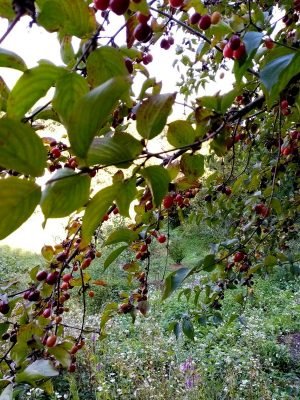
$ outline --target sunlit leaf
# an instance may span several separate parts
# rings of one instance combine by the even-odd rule
[[[178,120],[168,124],[167,139],[170,144],[175,147],[180,147],[192,144],[195,140],[196,136],[196,133],[194,129],[189,122],[182,120]]]
[[[37,176],[43,175],[46,167],[47,154],[42,141],[31,127],[20,122],[19,121],[2,118],[0,121],[0,165],[8,169],[12,169],[26,175]]]
[[[182,172],[189,178],[193,179],[196,178],[201,177],[204,173],[204,156],[200,154],[193,154],[185,153],[181,158],[180,164]]]
[[[41,194],[41,190],[39,186],[32,182],[14,177],[0,180],[0,191],[1,195],[0,200],[0,240],[4,238],[14,231],[26,221],[34,211],[40,200]]]
[[[134,241],[138,239],[138,233],[127,228],[120,228],[118,229],[113,231],[108,237],[105,242],[105,245],[109,245],[116,244],[121,242],[125,242],[129,244]]]
[[[39,359],[34,361],[29,365],[25,368],[25,370],[21,372],[16,374],[16,382],[20,383],[23,382],[33,383],[34,382],[41,379],[54,377],[59,375],[59,370],[55,369],[51,361],[49,360],[43,359]]]
[[[0,67],[3,67],[15,69],[22,71],[26,71],[27,67],[23,59],[17,54],[11,51],[1,48],[0,49]]]
[[[154,205],[159,206],[161,203],[164,197],[168,191],[168,186],[170,182],[170,177],[168,171],[164,167],[160,166],[149,166],[151,167],[144,168],[141,172],[142,176],[145,178],[146,182],[150,189],[152,196]]]
[[[75,173],[72,169],[65,168],[59,170],[52,176],[50,181],[46,184],[46,188],[42,191],[41,207],[46,219],[49,218],[59,218],[67,216],[71,213],[87,203],[89,198],[90,178],[88,175],[80,175]]]

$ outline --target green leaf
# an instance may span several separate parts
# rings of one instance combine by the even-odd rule
[[[0,165],[8,169],[12,169],[26,175],[36,176],[42,176],[46,167],[47,153],[42,141],[31,127],[20,122],[19,121],[2,118],[0,121]]]
[[[194,328],[192,323],[190,319],[191,318],[189,318],[185,316],[182,321],[182,330],[186,337],[187,337],[192,340],[194,340]]]
[[[41,194],[41,190],[39,186],[30,181],[19,179],[15,177],[9,177],[9,178],[0,180],[0,191],[1,195],[0,200],[0,240],[4,238],[14,231],[26,221],[34,211],[40,200]]]
[[[164,300],[170,296],[175,290],[179,288],[185,279],[186,279],[190,272],[189,268],[184,267],[179,269],[178,270],[171,273],[166,277],[165,282],[164,292],[163,293],[162,300]]]
[[[135,198],[136,196],[137,191],[136,186],[136,179],[137,178],[133,177],[130,179],[124,180],[124,181],[117,184],[119,188],[119,189],[116,195],[116,201],[119,211],[121,215],[126,217],[130,217],[129,212],[130,205]]]
[[[300,54],[293,52],[274,59],[268,63],[263,68],[260,73],[260,79],[262,82],[264,87],[264,91],[267,97],[267,103],[269,107],[272,106],[275,101],[277,101],[280,93],[287,85],[292,78],[299,73],[300,65]]]
[[[104,270],[106,270],[111,264],[112,263],[116,260],[121,253],[128,248],[127,244],[126,246],[122,246],[118,248],[111,252],[104,262]]]
[[[64,368],[68,368],[70,366],[71,362],[71,356],[69,352],[70,348],[71,348],[70,343],[71,342],[66,342],[59,344],[52,348],[48,348],[48,352],[56,358]]]
[[[271,201],[271,205],[272,209],[274,209],[277,214],[277,215],[281,215],[282,211],[282,208],[280,200],[277,198],[273,197]]]
[[[10,90],[7,85],[6,83],[0,75],[0,110],[6,112],[7,106],[7,100],[9,96]]]
[[[67,123],[70,119],[75,107],[78,103],[79,99],[89,92],[89,87],[86,79],[76,73],[72,72],[66,72],[62,77],[57,80],[55,94],[52,103],[53,107],[60,117],[63,123]]]
[[[40,359],[38,359],[26,367],[24,371],[21,372],[16,375],[16,382],[19,383],[24,382],[33,383],[38,380],[40,380],[46,378],[54,377],[59,375],[59,371],[56,369],[54,367],[50,360]]]
[[[234,89],[229,92],[225,94],[221,95],[217,93],[213,96],[204,96],[199,99],[201,105],[209,110],[212,110],[223,115],[232,104],[238,92],[238,89]]]
[[[96,135],[98,130],[102,127],[114,109],[118,101],[124,93],[128,92],[130,85],[129,80],[124,77],[117,77],[109,80],[91,91],[79,100],[74,110],[67,125],[67,128],[70,141],[75,154],[80,157],[85,158],[95,135]]]
[[[167,118],[170,113],[175,100],[176,94],[159,94],[152,96],[142,102],[137,111],[136,118],[137,125],[137,129],[140,135],[145,139],[151,139],[155,137],[160,133],[161,133],[166,124]]]
[[[87,159],[86,161],[87,165],[93,165],[97,164],[108,165],[115,165],[120,168],[128,168],[136,158],[142,151],[143,147],[140,141],[139,141],[129,134],[125,132],[117,132],[111,137],[106,137],[102,138],[96,137],[93,141],[87,155]]]
[[[193,179],[201,177],[204,173],[204,156],[200,154],[191,154],[185,153],[181,158],[180,162],[180,166],[182,171],[187,178]]]
[[[129,244],[138,239],[139,236],[138,233],[127,228],[119,228],[111,233],[108,237],[105,242],[105,245],[109,245],[116,244],[121,242],[125,242]]]
[[[67,65],[72,62],[75,58],[75,53],[72,44],[72,36],[68,35],[65,35],[64,37],[60,39],[60,54],[63,61],[66,65]]]
[[[79,175],[69,168],[59,169],[52,177],[50,181],[46,184],[46,188],[42,191],[41,207],[46,219],[49,218],[59,218],[67,216],[79,208],[86,204],[89,198],[90,188],[90,177],[87,175]]]
[[[106,324],[113,316],[117,311],[118,309],[118,304],[116,303],[108,303],[105,307],[102,313],[100,324],[100,329],[104,328]]]
[[[213,254],[208,254],[203,260],[203,270],[209,272],[213,271],[214,270],[216,266],[216,262],[215,255]]]
[[[186,146],[191,144],[195,141],[196,135],[196,133],[194,129],[189,122],[181,120],[178,120],[173,122],[168,125],[167,138],[168,142],[173,146],[175,147],[179,147]]]
[[[102,46],[90,54],[87,60],[87,79],[92,88],[97,86],[116,76],[128,76],[128,71],[125,65],[124,58],[119,50],[113,47],[109,46]]]
[[[168,171],[162,166],[152,166],[142,169],[141,173],[145,179],[147,184],[150,189],[152,196],[153,203],[156,207],[160,205],[164,197],[168,191],[168,186],[170,182],[170,177]]]
[[[26,71],[27,67],[24,61],[20,56],[13,52],[5,49],[0,48],[0,67],[3,67],[15,69],[22,71]]]
[[[276,257],[271,255],[267,255],[264,260],[265,267],[266,266],[268,267],[276,265],[278,262],[277,263],[277,259]]]
[[[48,0],[39,4],[41,9],[38,15],[38,23],[43,26],[47,30],[51,32],[60,30],[61,34],[64,35],[76,36],[80,38],[87,37],[95,31],[96,27],[96,22],[94,12],[88,7],[88,3],[81,0]]]
[[[0,16],[9,20],[12,20],[15,16],[14,10],[13,9],[11,0],[1,0],[0,3]]]
[[[18,119],[22,118],[27,111],[41,98],[45,96],[47,92],[50,88],[64,71],[64,69],[50,64],[41,64],[41,65],[25,71],[13,88],[8,98],[7,105],[7,116],[11,118]]]
[[[263,37],[263,33],[255,31],[247,31],[243,38],[243,42],[246,48],[246,57],[240,60],[235,60],[233,70],[237,83],[241,82],[242,78],[249,67],[251,66],[253,57],[255,56],[257,50],[261,43]]]
[[[112,185],[101,190],[90,200],[86,208],[85,213],[83,217],[82,228],[82,240],[84,244],[88,244],[97,227],[101,224],[104,216],[115,199],[117,190],[115,185]]]
[[[8,329],[10,324],[7,322],[3,322],[1,323],[0,324],[0,336],[2,336]]]

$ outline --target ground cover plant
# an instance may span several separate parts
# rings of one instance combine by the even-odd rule
[[[149,293],[152,284],[162,288],[162,300],[173,299],[174,292],[179,289],[181,298],[191,301],[192,306],[171,321],[169,328],[177,337],[181,331],[192,344],[201,323],[221,325],[228,292],[232,291],[238,310],[227,318],[235,320],[237,313],[250,306],[255,284],[259,279],[269,280],[273,270],[279,268],[296,273],[299,262],[298,240],[299,216],[299,20],[300,0],[248,2],[176,0],[165,1],[127,0],[94,1],[80,0],[0,0],[0,15],[10,23],[0,40],[0,66],[20,71],[21,76],[11,90],[1,77],[0,162],[0,240],[21,226],[39,206],[46,220],[50,218],[69,217],[64,240],[54,246],[46,245],[42,248],[43,261],[33,266],[22,287],[9,272],[1,284],[0,310],[2,342],[5,349],[0,359],[2,397],[13,398],[25,383],[52,392],[52,380],[64,370],[75,373],[85,344],[84,337],[88,329],[89,300],[102,295],[104,304],[95,334],[105,340],[109,326],[130,316],[133,321],[148,315],[151,304]],[[49,60],[41,60],[37,66],[28,69],[26,63],[14,50],[4,48],[6,38],[19,21],[29,16],[30,24],[36,24],[51,34],[56,33],[61,50],[62,65],[55,65]],[[173,91],[165,93],[161,82],[150,74],[150,64],[160,66],[159,56],[155,56],[155,49],[172,54],[178,78]],[[126,288],[118,280],[113,299],[107,293],[106,272],[116,260],[121,270],[119,277],[127,276]],[[233,79],[232,87],[208,97],[203,91],[204,86],[217,78],[222,82]],[[77,302],[81,322],[68,334],[68,313]],[[189,245],[180,243],[187,231],[181,229],[187,219],[197,227]],[[48,136],[47,123],[54,121],[65,132],[62,138]],[[187,358],[182,369],[193,376],[195,365]],[[41,107],[33,108],[48,92],[54,95]],[[160,138],[161,150],[154,151],[152,146]],[[255,396],[267,397],[260,385]],[[110,167],[110,182],[102,179]],[[198,240],[193,247],[193,237],[201,237],[203,247]],[[50,175],[44,187],[39,181]]]

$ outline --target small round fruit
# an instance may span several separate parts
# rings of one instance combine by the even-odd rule
[[[60,287],[62,291],[63,290],[64,291],[69,289],[69,283],[67,282],[63,282]]]
[[[229,45],[228,43],[227,43],[224,48],[223,51],[223,56],[226,58],[232,58],[233,56],[233,51]]]
[[[166,38],[163,38],[160,43],[160,47],[165,50],[168,50],[171,46],[169,42]]]
[[[91,299],[92,298],[95,296],[95,292],[92,290],[91,289],[88,293],[88,295]]]
[[[136,259],[139,260],[142,258],[142,254],[143,253],[139,252],[137,253],[136,254]]]
[[[46,283],[50,285],[54,285],[57,282],[59,274],[58,271],[53,271],[55,272],[48,273],[46,280]]]
[[[270,38],[266,38],[264,42],[265,47],[268,49],[272,49],[274,47],[274,43],[272,39]]]
[[[191,25],[195,25],[198,24],[201,18],[201,14],[196,12],[193,14],[192,14],[189,20],[189,21]]]
[[[159,235],[157,239],[160,244],[161,242],[161,244],[166,242],[166,236],[164,234],[160,234],[162,235]]]
[[[178,8],[182,7],[182,6],[184,2],[184,0],[169,0],[169,5],[173,7],[174,8]]]
[[[146,42],[150,40],[152,36],[153,33],[152,28],[148,25],[139,23],[135,28],[133,32],[133,35],[135,39],[141,42]]]
[[[230,47],[233,51],[234,50],[240,49],[239,48],[241,44],[241,41],[239,36],[237,35],[233,35],[230,39],[228,43]]]
[[[289,105],[289,104],[287,100],[282,100],[280,104],[281,109],[287,109]]]
[[[109,5],[110,9],[116,14],[119,15],[123,15],[128,10],[129,6],[130,0],[110,0]]]
[[[142,244],[140,248],[140,252],[144,253],[145,252],[148,250],[148,246],[146,244]]]
[[[70,353],[71,354],[76,354],[77,353],[79,349],[77,345],[75,345],[71,348]]]
[[[38,290],[34,290],[29,294],[28,299],[28,300],[34,302],[39,300],[40,298],[40,291]]]
[[[163,200],[163,204],[164,208],[168,209],[172,207],[173,205],[173,197],[171,195],[167,195]]]
[[[68,368],[68,372],[73,373],[76,371],[76,364],[73,363],[72,362]]]
[[[48,274],[47,271],[43,270],[45,271],[39,271],[36,275],[36,280],[38,281],[42,281],[46,279]]]
[[[57,337],[56,335],[52,335],[48,337],[46,341],[46,346],[49,347],[54,347],[57,341]]]
[[[59,148],[55,147],[53,148],[52,148],[50,152],[53,158],[56,159],[60,157],[61,156],[61,152]]]
[[[235,263],[240,262],[245,259],[245,255],[246,257],[245,253],[241,252],[236,252],[234,256],[234,261]]]
[[[50,317],[52,312],[50,308],[46,308],[43,312],[42,314],[44,318],[48,318]]]
[[[211,25],[211,19],[210,15],[206,14],[202,16],[199,22],[199,25],[198,25],[200,29],[205,30],[209,29],[209,28]]]
[[[72,278],[72,274],[68,273],[66,274],[64,274],[62,278],[63,281],[68,283]]]
[[[144,54],[142,58],[142,61],[144,65],[147,65],[153,61],[153,56],[149,53],[145,54]]]
[[[103,11],[107,9],[109,5],[109,0],[94,0],[94,5],[97,10],[99,10]]]
[[[0,313],[4,314],[5,315],[6,313],[7,315],[10,309],[8,302],[7,302],[3,300],[1,300],[0,303]]]
[[[85,259],[84,259],[81,265],[81,269],[85,269],[89,267],[92,261],[92,260],[91,258],[87,258]]]
[[[215,25],[219,23],[222,17],[220,12],[216,11],[211,15],[211,24]]]
[[[151,16],[151,14],[148,14],[146,15],[140,12],[137,12],[137,19],[139,23],[143,24],[147,24],[147,23],[149,20]]]
[[[234,51],[233,52],[233,58],[236,60],[240,60],[244,58],[246,54],[246,48],[244,44],[245,43],[241,43],[238,49]]]

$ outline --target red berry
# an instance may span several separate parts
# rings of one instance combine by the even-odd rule
[[[281,109],[287,109],[289,105],[289,104],[287,100],[282,100],[280,104]]]
[[[201,14],[200,14],[196,12],[197,13],[192,14],[189,20],[190,24],[194,25],[199,23],[199,22],[201,18]]]
[[[150,244],[152,240],[150,236],[146,238],[145,241],[146,244]]]
[[[68,368],[68,372],[73,373],[76,371],[76,364],[73,363],[72,362]]]
[[[237,35],[233,35],[230,39],[228,43],[230,47],[232,50],[236,50],[239,49],[241,42],[240,37]]]
[[[92,298],[95,296],[95,292],[92,290],[91,289],[88,293],[88,295],[91,299]]]
[[[136,259],[138,260],[141,259],[142,255],[141,251],[140,253],[139,251],[136,255]]]
[[[146,244],[142,244],[140,248],[140,252],[144,253],[145,252],[148,250],[148,246]]]
[[[202,16],[199,22],[199,28],[203,30],[207,30],[211,25],[211,19],[210,15],[205,14],[205,15]]]
[[[119,15],[124,15],[128,8],[129,8],[130,0],[110,0],[109,5],[110,9],[116,14]]]
[[[244,44],[245,43],[241,43],[238,49],[234,51],[233,52],[233,58],[236,60],[240,60],[245,57],[246,53],[246,48]]]
[[[222,17],[220,12],[216,11],[211,15],[211,23],[214,25],[219,23]]]
[[[28,300],[34,302],[39,300],[40,298],[40,291],[38,290],[34,290],[29,294],[28,299]]]
[[[107,9],[109,5],[109,0],[94,0],[94,5],[97,10],[99,10],[103,11]]]
[[[46,283],[50,285],[54,285],[57,282],[59,274],[58,271],[54,271],[56,272],[52,272],[48,274],[46,279]]]
[[[75,345],[71,348],[70,353],[71,354],[76,354],[77,353],[79,349],[77,345]]]
[[[63,282],[60,287],[62,291],[63,290],[64,291],[69,289],[69,283],[67,282]]]
[[[223,56],[226,58],[232,58],[233,56],[233,51],[229,45],[228,43],[227,43],[224,48],[223,51]]]
[[[169,36],[168,39],[167,39],[170,45],[170,46],[174,44],[175,41],[174,40],[173,36]]]
[[[116,207],[113,211],[114,216],[115,215],[119,214],[119,209]]]
[[[46,308],[43,312],[42,314],[44,318],[49,318],[51,316],[51,312],[52,313],[50,308]]]
[[[178,8],[182,7],[182,6],[184,2],[184,0],[169,0],[170,7],[171,5],[174,8]]]
[[[88,268],[92,261],[92,260],[89,256],[89,258],[84,259],[81,265],[81,269],[85,269]]]
[[[272,39],[270,38],[266,38],[264,42],[265,47],[268,49],[272,49],[274,47],[274,43]]]
[[[36,280],[38,281],[42,281],[46,279],[48,274],[47,271],[39,271],[36,275]]]
[[[5,300],[0,300],[0,313],[4,314],[5,315],[6,313],[7,315],[10,309],[8,302],[4,301]]]
[[[62,279],[63,281],[68,283],[72,278],[72,274],[68,273],[64,275],[63,275]]]
[[[160,47],[165,50],[168,50],[171,46],[169,42],[166,38],[163,38],[160,43]]]
[[[152,62],[153,60],[153,56],[149,53],[145,54],[144,54],[142,58],[142,61],[144,65],[146,65]]]
[[[146,42],[150,40],[152,36],[153,33],[152,28],[148,25],[139,23],[135,28],[133,32],[133,35],[135,39],[141,42]]]
[[[177,194],[175,198],[175,201],[179,206],[183,204],[183,200],[184,200],[182,195],[181,194]]]
[[[165,243],[166,241],[166,236],[163,234],[159,236],[158,237],[157,239],[159,243]]]
[[[285,156],[287,156],[293,153],[293,147],[291,146],[287,146],[281,149],[281,154]]]
[[[146,15],[141,13],[142,12],[138,12],[137,15],[137,19],[140,24],[147,24],[147,23],[149,20],[151,16],[151,14]]]
[[[258,204],[256,205],[255,205],[254,209],[256,213],[256,214],[260,215],[263,209],[264,205],[265,204]]]
[[[167,195],[163,200],[163,204],[164,208],[168,209],[172,207],[173,205],[173,197],[169,195]]]
[[[57,336],[56,335],[52,335],[48,337],[46,341],[46,346],[49,347],[54,347],[56,343],[57,339]]]
[[[241,252],[236,252],[234,256],[234,262],[236,263],[241,261],[244,260],[245,256],[246,256],[245,253]]]
[[[61,156],[61,152],[59,148],[55,147],[53,148],[52,148],[50,152],[53,158],[56,159],[60,157]]]

